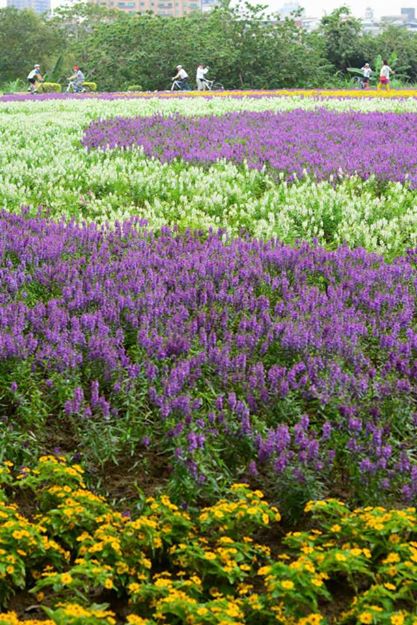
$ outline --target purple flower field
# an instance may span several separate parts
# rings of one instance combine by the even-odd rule
[[[152,117],[116,118],[93,122],[85,132],[83,143],[86,148],[110,149],[115,147],[128,148],[142,145],[145,155],[167,161],[179,158],[194,163],[210,164],[222,158],[241,163],[245,160],[252,169],[266,167],[287,174],[290,179],[294,175],[300,178],[307,174],[322,179],[356,174],[365,179],[375,176],[378,180],[408,182],[412,188],[417,188],[417,116],[413,114],[345,112],[341,113],[320,109],[315,111],[296,110],[282,113],[267,112],[239,112],[218,116],[192,117],[156,115]]]
[[[43,426],[52,414],[55,423],[76,421],[86,428],[103,424],[111,428],[127,419],[137,440],[137,457],[154,452],[165,459],[178,484],[187,479],[203,488],[205,482],[234,479],[243,474],[256,481],[261,475],[265,486],[275,491],[311,484],[327,493],[343,492],[347,497],[415,500],[417,496],[417,468],[413,455],[417,425],[415,398],[417,369],[416,252],[387,265],[382,258],[359,249],[330,251],[304,244],[296,249],[276,242],[236,239],[224,242],[221,234],[177,233],[164,230],[156,236],[137,222],[124,223],[112,231],[100,231],[97,227],[59,223],[0,213],[0,389],[5,423],[14,429]]]

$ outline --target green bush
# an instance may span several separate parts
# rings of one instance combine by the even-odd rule
[[[127,87],[127,91],[132,92],[143,91],[143,87],[142,86],[138,84],[134,84]]]
[[[44,82],[38,85],[38,92],[49,93],[60,93],[62,89],[60,84],[53,82]]]
[[[83,84],[86,89],[90,91],[97,91],[97,84],[94,82],[89,82],[85,81]]]

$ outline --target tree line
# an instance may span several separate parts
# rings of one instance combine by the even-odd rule
[[[230,0],[222,0],[221,5],[208,14],[195,13],[179,18],[156,16],[150,13],[128,14],[85,3],[61,9],[51,18],[38,15],[29,10],[0,9],[0,84],[25,77],[34,63],[40,63],[50,79],[64,81],[74,63],[81,65],[89,80],[97,82],[100,90],[122,90],[137,84],[145,90],[167,89],[177,63],[183,65],[192,77],[198,63],[210,65],[210,75],[220,80],[227,89],[262,89],[336,86],[346,79],[347,67],[361,67],[365,61],[371,62],[378,54],[387,57],[396,52],[404,80],[417,83],[417,38],[415,34],[390,25],[377,35],[363,33],[361,21],[352,16],[347,7],[341,7],[323,18],[317,31],[307,32],[298,26],[297,16],[284,20],[272,19],[263,6],[246,3],[231,6]]]

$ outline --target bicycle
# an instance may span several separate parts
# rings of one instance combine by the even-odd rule
[[[364,84],[363,77],[361,76],[354,76],[351,80],[351,84],[356,88],[364,89]]]
[[[87,86],[83,85],[78,89],[75,88],[75,84],[74,81],[69,81],[69,82],[66,89],[66,93],[71,93],[69,92],[76,93],[87,93],[91,91],[91,89]]]
[[[187,81],[175,80],[172,83],[170,91],[186,91],[190,89]]]
[[[202,79],[208,91],[223,91],[224,87],[221,83],[214,80],[210,80],[205,78],[203,79]]]

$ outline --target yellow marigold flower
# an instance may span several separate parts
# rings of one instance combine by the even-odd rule
[[[281,586],[286,590],[292,590],[294,587],[294,583],[290,580],[285,580],[281,581]]]
[[[10,575],[14,573],[14,570],[15,572],[14,566],[10,565],[8,567],[7,565],[6,572]]]
[[[400,541],[400,536],[399,538],[398,534],[392,534],[389,538],[389,542],[391,542],[393,544],[398,544]]]
[[[136,615],[128,615],[127,617],[127,621],[128,625],[147,625],[149,621],[148,620]]]
[[[336,561],[341,562],[345,562],[347,559],[345,555],[340,553],[337,553],[335,556]]]
[[[310,614],[309,616],[305,617],[302,618],[297,621],[297,625],[319,625],[322,621],[322,617],[320,614],[314,613],[316,614]]]
[[[69,573],[65,573],[60,576],[60,580],[63,585],[67,585],[71,584],[73,578],[72,577]]]
[[[15,530],[12,534],[12,537],[17,540],[20,540],[22,538],[23,534],[24,533],[19,530]]]
[[[258,571],[258,575],[263,576],[269,574],[271,570],[271,567],[269,566],[262,566]]]
[[[399,553],[392,552],[383,560],[383,564],[397,563],[400,562],[401,557],[397,554]]]
[[[106,579],[104,583],[104,587],[107,589],[112,589],[114,586],[113,582],[110,578]]]
[[[371,612],[365,611],[366,612],[362,612],[359,616],[359,622],[366,625],[369,624],[371,624],[373,621],[373,616]]]
[[[352,555],[356,557],[360,556],[362,554],[362,550],[359,548],[354,548],[350,550],[351,555]]]
[[[386,572],[390,577],[395,577],[397,575],[398,571],[397,567],[391,566],[393,567],[389,567]]]
[[[317,587],[321,587],[323,584],[323,580],[318,577],[314,577],[311,581],[313,582],[311,583]]]
[[[334,525],[330,527],[330,531],[335,533],[339,533],[341,530],[342,529],[340,525],[338,524],[334,524]]]
[[[217,557],[215,553],[210,551],[206,552],[205,553],[205,559],[208,560],[215,560]]]
[[[390,583],[386,583],[385,582],[384,587],[389,590],[394,591],[396,590],[396,586],[394,584]]]
[[[197,614],[200,616],[206,616],[209,612],[209,610],[205,607],[201,607],[197,609]]]
[[[404,623],[405,619],[403,614],[401,613],[396,614],[392,615],[390,621],[392,625],[404,625]]]

